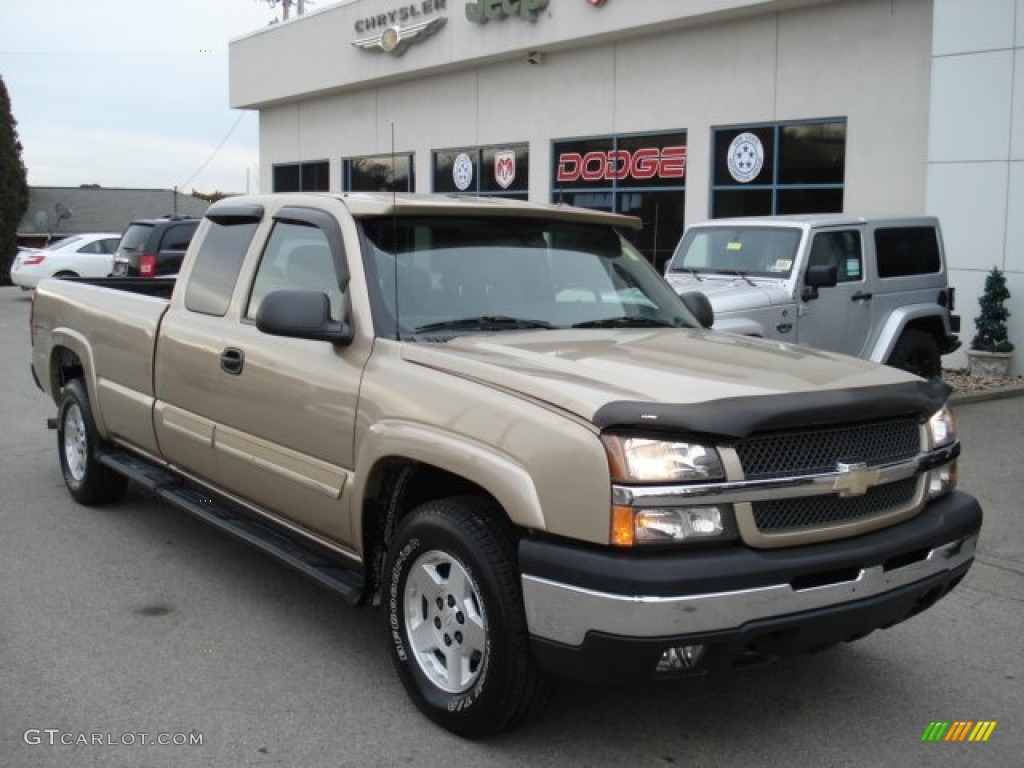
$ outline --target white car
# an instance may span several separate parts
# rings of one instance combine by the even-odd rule
[[[90,233],[68,236],[42,249],[21,249],[16,256],[10,272],[11,281],[25,290],[33,288],[45,277],[106,277],[113,271],[113,255],[121,238],[120,233]]]

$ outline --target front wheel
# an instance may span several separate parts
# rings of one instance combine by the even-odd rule
[[[898,340],[888,360],[888,364],[927,379],[935,379],[941,377],[942,373],[941,364],[941,357],[938,345],[932,335],[924,331],[916,329],[909,329],[904,331]]]
[[[456,734],[480,738],[508,729],[541,706],[549,689],[549,681],[536,667],[531,657],[515,555],[515,543],[499,523],[501,511],[490,502],[472,496],[431,501],[414,510],[401,524],[390,547],[383,584],[387,617],[387,631],[393,663],[408,694],[427,717]]]
[[[128,479],[99,462],[97,455],[100,439],[93,420],[88,396],[84,383],[79,379],[74,379],[67,384],[63,391],[59,412],[57,433],[60,464],[66,485],[73,498],[80,503],[87,505],[96,505],[117,501],[124,493]]]

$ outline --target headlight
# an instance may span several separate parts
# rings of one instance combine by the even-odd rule
[[[953,444],[956,440],[955,424],[952,412],[948,406],[944,406],[929,418],[927,425],[929,449],[937,449]],[[930,470],[928,474],[928,498],[935,498],[951,492],[956,488],[958,477],[956,460],[955,459],[935,469]]]
[[[715,448],[697,443],[681,442],[615,435],[603,435],[602,440],[608,456],[611,475],[613,482],[642,483],[665,483],[698,482],[723,479],[725,474]]]
[[[956,437],[955,424],[952,412],[948,406],[944,406],[931,416],[927,424],[929,439],[929,448],[933,449],[945,446],[955,441]]]

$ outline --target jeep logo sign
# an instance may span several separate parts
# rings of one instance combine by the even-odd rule
[[[492,20],[502,20],[512,17],[517,17],[529,21],[535,21],[538,13],[546,8],[549,0],[479,0],[475,2],[466,2],[466,16],[469,21],[482,24]]]

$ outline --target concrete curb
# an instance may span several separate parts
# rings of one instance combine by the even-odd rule
[[[1005,399],[1024,396],[1024,384],[1012,384],[991,389],[968,392],[953,393],[950,398],[950,403],[957,406],[971,403]]]

